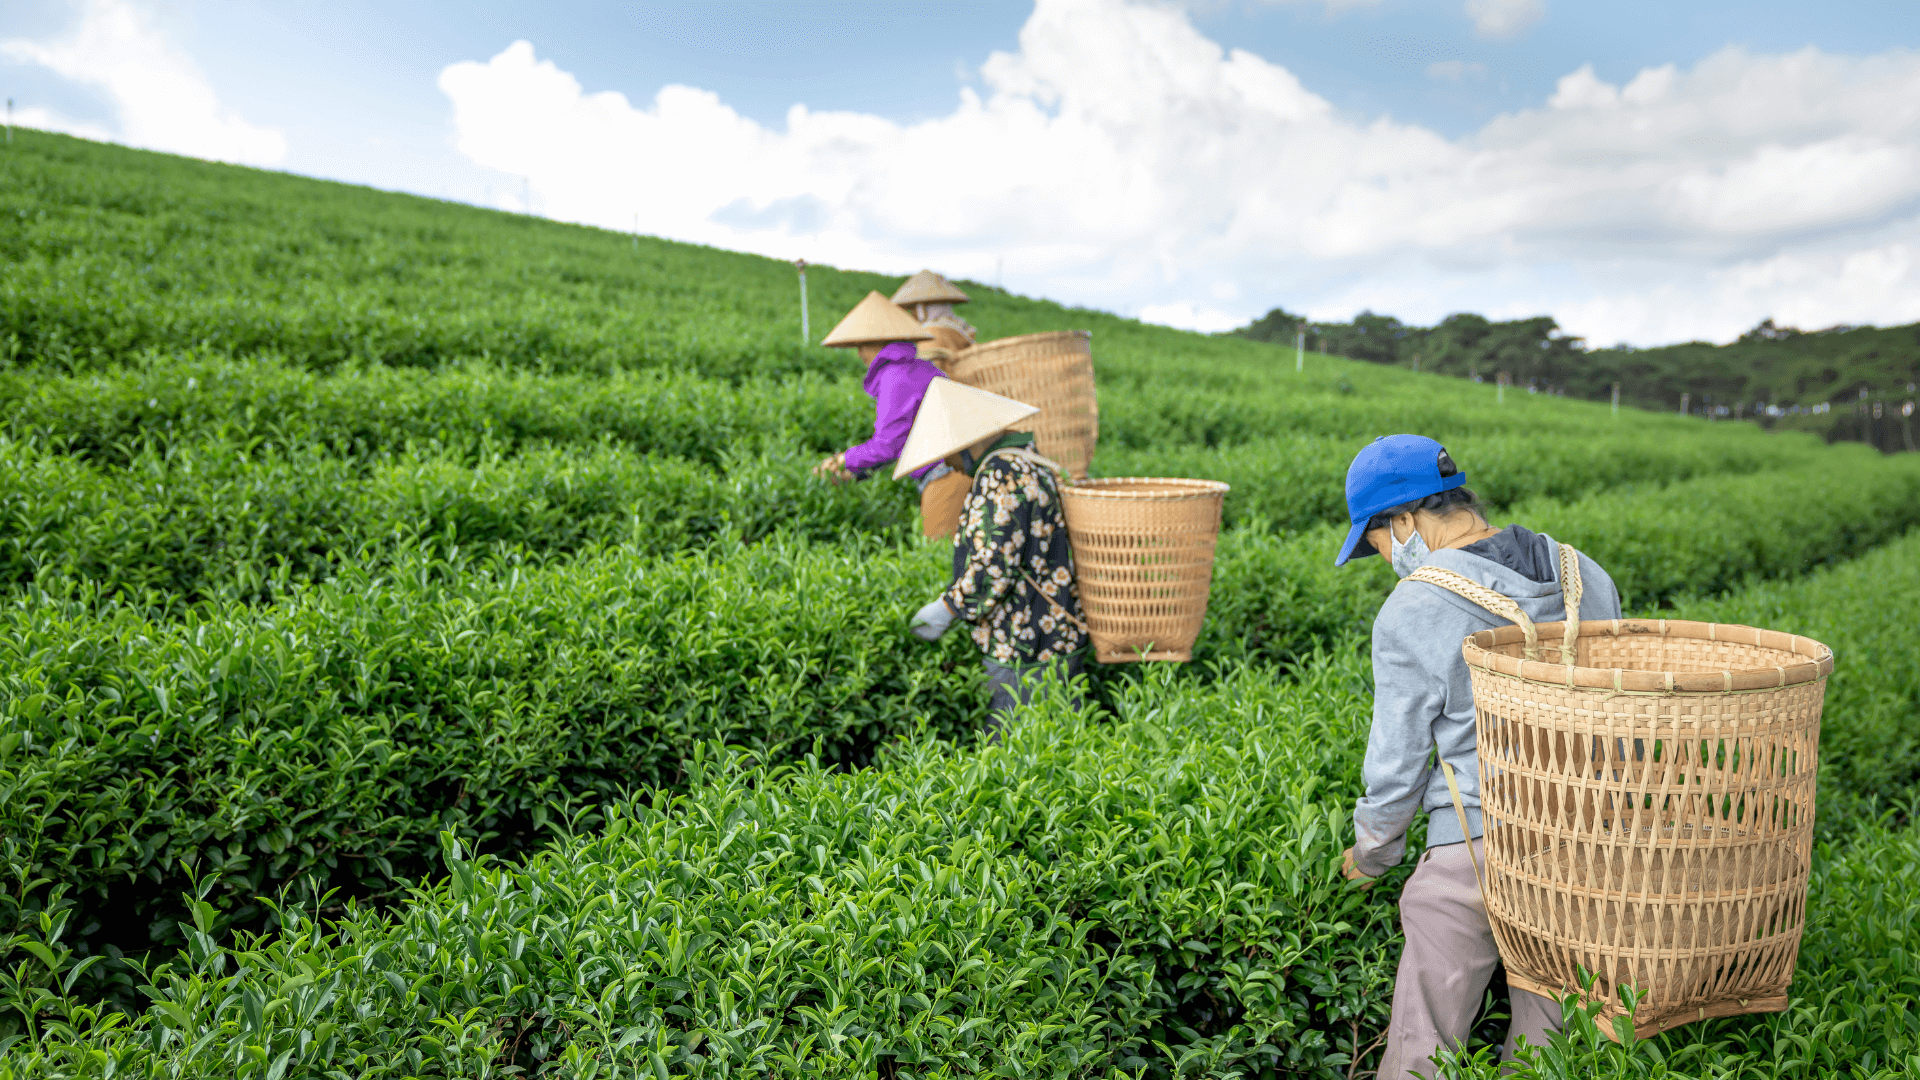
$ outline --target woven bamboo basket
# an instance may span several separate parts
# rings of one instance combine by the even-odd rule
[[[1204,619],[1226,484],[1213,481],[1163,478],[1116,478],[1090,480],[1061,489],[1075,563],[1079,596],[1097,659],[1105,664],[1149,660],[1189,661]]]
[[[1743,626],[1664,620],[1608,620],[1504,627],[1474,634],[1463,642],[1477,712],[1488,914],[1511,985],[1556,999],[1570,992],[1601,1003],[1606,1020],[1626,1014],[1618,990],[1638,988],[1635,1028],[1641,1038],[1699,1019],[1784,1010],[1803,928],[1814,816],[1818,731],[1832,650],[1810,639]]]
[[[1038,407],[1041,411],[1033,420],[1037,451],[1063,466],[1075,479],[1085,479],[1098,437],[1098,414],[1089,331],[1062,331],[1026,335],[979,343],[956,352],[943,369],[959,382]]]

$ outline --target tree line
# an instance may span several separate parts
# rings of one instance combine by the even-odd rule
[[[1867,441],[1885,451],[1914,450],[1913,413],[1920,372],[1920,323],[1895,327],[1837,326],[1809,332],[1766,320],[1726,346],[1699,341],[1649,348],[1622,346],[1589,350],[1580,336],[1567,334],[1550,315],[1499,322],[1474,313],[1456,313],[1429,327],[1407,324],[1392,316],[1363,311],[1350,322],[1316,322],[1278,307],[1230,334],[1291,347],[1302,333],[1308,350],[1490,383],[1504,378],[1515,389],[1607,401],[1618,387],[1621,404],[1657,411],[1683,411],[1709,419],[1752,420],[1768,427],[1812,431],[1829,440]]]

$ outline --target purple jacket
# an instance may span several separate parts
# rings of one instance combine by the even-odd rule
[[[872,363],[863,382],[864,389],[877,402],[873,437],[845,451],[845,462],[849,470],[864,479],[868,471],[897,459],[904,446],[927,387],[934,378],[944,377],[932,362],[916,358],[916,347],[911,343],[896,342],[883,347]],[[933,468],[937,461],[916,470],[911,474],[917,479]]]

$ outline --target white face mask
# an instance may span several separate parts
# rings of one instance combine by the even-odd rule
[[[1430,549],[1417,529],[1413,531],[1408,539],[1403,542],[1394,535],[1392,525],[1388,524],[1391,541],[1391,559],[1394,570],[1399,577],[1404,579],[1420,567],[1430,554]]]

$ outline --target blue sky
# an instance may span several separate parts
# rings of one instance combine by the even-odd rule
[[[0,87],[33,125],[603,225],[901,273],[927,265],[1067,301],[1213,330],[1279,305],[1331,318],[1369,307],[1425,322],[1455,310],[1554,315],[1598,344],[1730,337],[1763,317],[1822,324],[1920,320],[1920,4],[1569,3],[1546,0],[1129,3],[1124,0],[954,4],[363,3],[315,5],[204,0],[10,0],[0,14]]]

